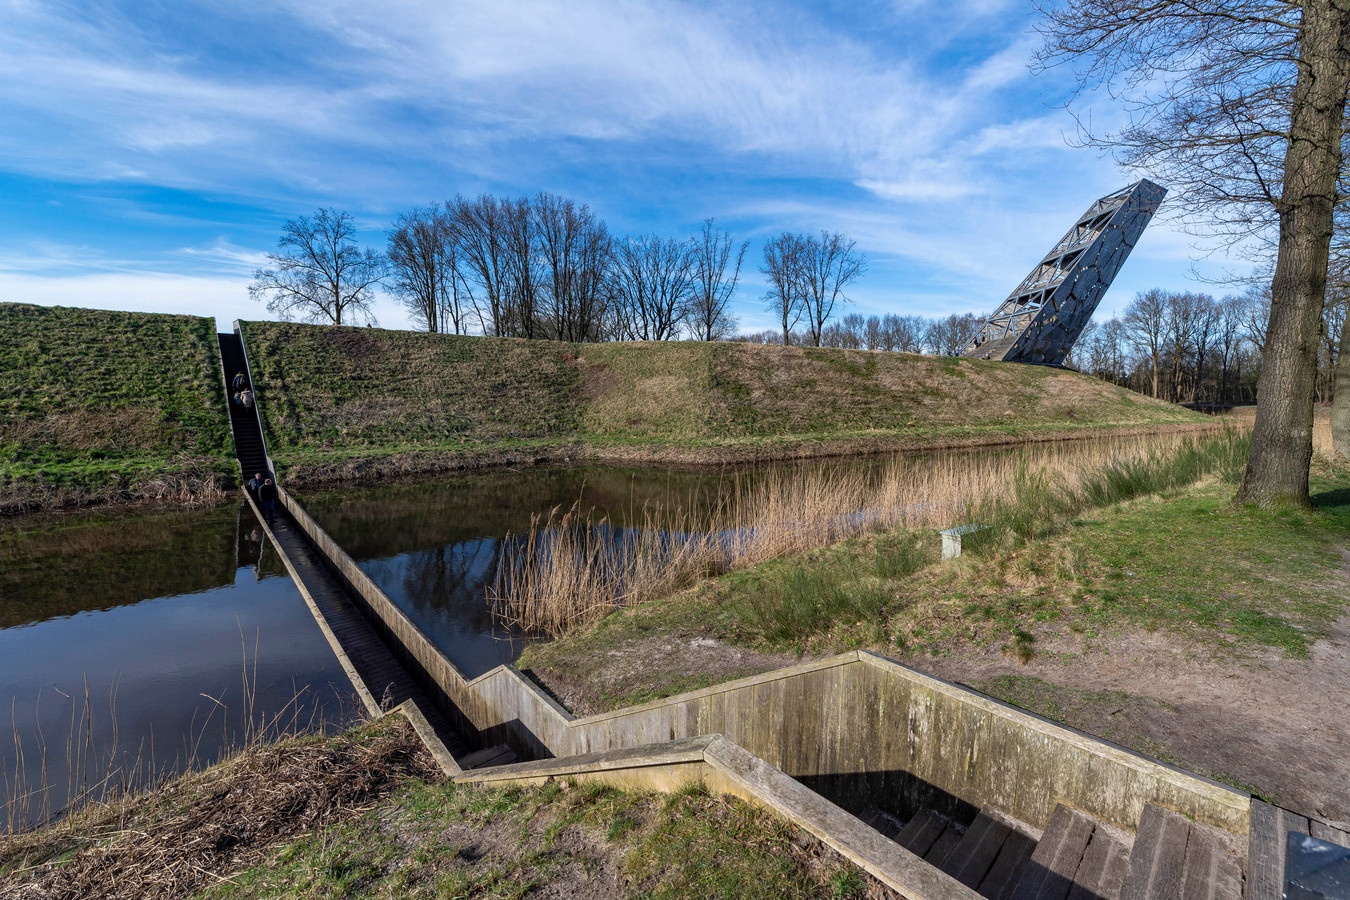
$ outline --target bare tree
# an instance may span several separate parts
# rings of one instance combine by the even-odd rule
[[[689,304],[689,321],[696,339],[709,341],[723,338],[735,328],[734,318],[728,311],[729,304],[738,282],[739,274],[749,242],[745,241],[735,248],[730,234],[715,228],[715,219],[709,218],[704,221],[699,235],[694,238],[693,259],[693,288]]]
[[[799,239],[800,283],[802,287],[802,299],[807,326],[814,344],[820,345],[821,332],[839,303],[849,302],[843,291],[866,271],[866,256],[856,250],[856,243],[840,233],[822,231],[819,237],[802,235]]]
[[[509,306],[509,334],[532,339],[538,336],[541,292],[538,242],[528,199],[522,197],[516,200],[503,200],[500,207],[503,213],[505,260]]]
[[[1126,338],[1147,357],[1152,386],[1152,396],[1158,399],[1160,395],[1160,368],[1166,328],[1168,293],[1160,289],[1152,289],[1144,292],[1140,292],[1127,308],[1123,320],[1123,325]]]
[[[471,201],[459,196],[447,203],[447,212],[454,234],[462,269],[461,277],[484,333],[499,335],[511,333],[511,306],[506,225],[502,202],[493,196],[484,194]]]
[[[462,301],[454,235],[447,210],[440,205],[415,208],[398,216],[388,237],[388,254],[391,293],[400,298],[414,320],[428,331],[461,333],[466,325]]]
[[[301,216],[286,223],[278,243],[279,252],[267,254],[269,266],[255,270],[248,292],[256,300],[266,299],[268,311],[287,319],[297,315],[307,320],[342,325],[344,316],[362,315],[368,322],[373,319],[370,309],[375,287],[384,277],[384,256],[372,250],[360,250],[355,241],[355,230],[348,212],[321,207],[312,217]]]
[[[650,235],[623,241],[615,253],[614,286],[620,339],[661,341],[675,338],[688,312],[687,305],[693,286],[692,247],[687,241]]]
[[[804,252],[801,236],[785,232],[765,243],[761,272],[769,279],[770,289],[766,298],[770,308],[778,315],[781,323],[783,344],[790,345],[792,330],[800,320],[805,310],[804,287],[801,271]]]
[[[923,317],[915,315],[899,316],[892,314],[884,318],[885,330],[888,334],[889,349],[912,353],[922,353],[927,329],[927,324]]]
[[[968,313],[962,315],[953,314],[943,319],[934,319],[929,323],[925,332],[924,341],[937,355],[950,356],[957,356],[983,324],[983,319]]]
[[[1276,237],[1271,311],[1258,390],[1258,410],[1247,469],[1238,492],[1239,501],[1264,504],[1290,500],[1307,506],[1316,359],[1342,155],[1344,114],[1350,79],[1350,4],[1343,0],[1071,0],[1062,6],[1044,6],[1042,64],[1074,63],[1081,90],[1105,85],[1122,100],[1131,118],[1129,126],[1112,135],[1088,135],[1090,141],[1117,151],[1125,164],[1151,172],[1181,190],[1183,201],[1218,233]]]
[[[608,295],[612,242],[605,224],[596,217],[586,205],[578,207],[571,199],[541,192],[534,200],[532,209],[540,254],[544,264],[542,317],[548,326],[549,336],[559,340],[578,342],[598,339]]]
[[[867,318],[864,330],[864,343],[868,349],[874,350],[892,349],[883,345],[883,330],[880,317],[873,315]]]

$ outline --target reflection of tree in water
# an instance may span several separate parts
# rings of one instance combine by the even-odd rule
[[[476,631],[491,631],[493,624],[489,610],[482,601],[487,587],[495,580],[500,540],[493,538],[483,538],[440,547],[433,550],[408,554],[403,557],[402,587],[405,595],[417,611],[425,612],[438,611],[449,614],[462,623],[463,627]]]
[[[237,569],[239,509],[229,505],[215,508],[82,517],[53,524],[0,528],[0,629],[98,609],[106,609],[160,597],[184,595],[232,584]]]

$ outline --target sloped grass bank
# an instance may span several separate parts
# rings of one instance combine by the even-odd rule
[[[233,481],[230,437],[218,359],[214,321],[206,318],[0,303],[0,515],[45,508],[113,500],[167,499],[188,502],[218,498]]]
[[[884,896],[880,886],[824,845],[761,809],[692,789],[667,797],[556,781],[534,789],[446,784],[402,717],[391,717],[336,737],[302,739],[252,748],[234,759],[111,810],[86,813],[71,822],[0,840],[0,894],[17,897],[194,898],[514,898],[536,894],[564,898],[838,898]]]
[[[254,322],[243,328],[261,395],[269,444],[292,484],[366,475],[415,474],[497,464],[584,458],[620,462],[706,463],[763,460],[938,446],[967,446],[1122,430],[1205,425],[1207,417],[1066,371],[960,359],[841,350],[691,342],[585,344]]]
[[[851,540],[708,580],[665,600],[611,613],[590,626],[526,649],[518,665],[592,711],[602,711],[782,665],[784,655],[823,655],[861,647],[908,659],[994,650],[1016,659],[1033,659],[1050,634],[1074,635],[1085,652],[1110,650],[1117,635],[1139,630],[1164,632],[1215,656],[1229,658],[1271,651],[1300,659],[1348,605],[1341,550],[1350,535],[1350,472],[1324,469],[1315,478],[1315,509],[1237,509],[1230,503],[1244,447],[1232,436],[1144,466],[1110,468],[1083,479],[1083,493],[1094,501],[1057,509],[1054,487],[1024,473],[1019,502],[984,511],[996,526],[957,560],[941,561],[939,536],[931,531],[895,531]],[[720,679],[699,647],[718,646],[735,665]],[[645,648],[660,648],[661,667],[629,665]]]

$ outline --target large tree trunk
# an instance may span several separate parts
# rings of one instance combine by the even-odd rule
[[[1294,93],[1281,199],[1278,254],[1272,286],[1272,304],[1257,392],[1258,405],[1249,462],[1237,495],[1238,502],[1266,505],[1289,501],[1309,505],[1308,481],[1312,449],[1313,400],[1337,176],[1340,168],[1340,141],[1350,70],[1350,0],[1307,0],[1302,6],[1297,80]]]
[[[1343,319],[1339,341],[1339,352],[1334,375],[1334,385],[1330,421],[1334,456],[1350,460],[1350,312]]]

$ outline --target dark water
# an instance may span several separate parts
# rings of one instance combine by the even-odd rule
[[[181,766],[187,758],[206,763],[246,736],[248,723],[272,722],[287,728],[338,726],[355,712],[351,686],[299,594],[245,510],[230,506],[209,510],[179,511],[70,521],[0,531],[0,803],[27,794],[27,799],[0,810],[0,827],[36,819],[65,805],[70,786],[96,785],[112,771],[140,779]]]

